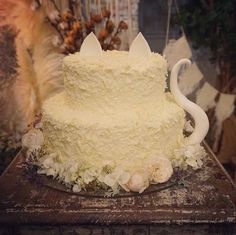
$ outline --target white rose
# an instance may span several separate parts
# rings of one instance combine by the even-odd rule
[[[72,191],[76,193],[77,193],[81,191],[81,186],[78,184],[74,184],[76,185],[73,185]]]
[[[149,182],[147,174],[146,174],[143,172],[137,172],[132,175],[131,176],[127,184],[127,188],[132,191],[134,192],[138,192],[141,193],[149,186]]]
[[[169,159],[163,156],[157,156],[152,158],[148,161],[147,168],[149,175],[150,181],[154,183],[162,183],[168,181],[171,176],[172,176],[173,172],[173,168],[171,163]]]
[[[27,150],[32,150],[40,148],[42,146],[44,139],[42,131],[41,131],[38,129],[32,128],[34,129],[29,130],[22,138],[22,147],[29,149]]]

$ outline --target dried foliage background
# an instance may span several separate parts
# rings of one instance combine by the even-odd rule
[[[119,49],[122,40],[120,37],[121,32],[127,29],[127,25],[124,21],[120,21],[117,26],[110,18],[110,11],[102,7],[100,12],[98,11],[94,12],[87,16],[81,12],[81,1],[64,0],[68,2],[68,9],[60,10],[54,0],[0,0],[0,26],[2,30],[1,38],[2,48],[0,56],[1,63],[0,82],[0,152],[4,152],[8,149],[19,147],[21,136],[27,131],[28,127],[33,121],[35,116],[40,113],[42,104],[47,98],[63,89],[62,64],[62,60],[65,55],[69,53],[73,53],[79,50],[84,38],[91,32],[95,32],[104,50],[108,50]]]

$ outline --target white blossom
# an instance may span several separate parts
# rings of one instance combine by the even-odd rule
[[[131,176],[127,184],[127,188],[132,191],[135,192],[137,192],[142,193],[149,185],[149,180],[147,174],[143,172],[137,172],[132,175]]]
[[[62,41],[58,35],[54,35],[52,38],[52,42],[53,46],[57,47],[61,45],[62,43]]]
[[[125,171],[120,167],[116,167],[113,171],[112,173],[104,175],[103,177],[99,177],[99,180],[109,186],[114,190],[117,189],[118,186],[120,186],[127,191],[129,191],[129,190],[126,185],[128,182],[130,178],[130,173]]]
[[[203,147],[199,145],[189,145],[185,150],[184,154],[186,157],[186,163],[191,166],[194,168],[192,169],[197,169],[201,167],[203,165],[202,158],[203,157],[207,154],[206,153]]]
[[[120,177],[123,173],[124,172],[122,168],[118,167],[116,167],[113,172],[104,176],[104,180],[103,182],[109,186],[111,187],[116,186],[114,185],[118,183],[119,176]]]
[[[59,23],[59,25],[60,29],[64,30],[68,28],[69,27],[68,23],[64,22],[63,22]]]
[[[98,174],[97,173],[95,170],[96,169],[89,169],[87,170],[86,170],[81,174],[80,175],[82,178],[85,184],[89,184],[91,182],[96,179]]]
[[[42,122],[40,122],[34,125],[36,126],[33,126],[37,129],[39,129],[43,127],[43,126]]]
[[[31,3],[31,10],[33,11],[37,10],[40,6],[40,4],[35,0]]]
[[[42,163],[43,166],[48,169],[49,168],[53,167],[55,164],[52,158],[48,157],[50,158],[46,158]]]
[[[73,185],[72,191],[76,193],[81,191],[81,186],[78,184],[74,184],[76,185]]]
[[[49,18],[52,23],[58,23],[56,22],[60,19],[59,15],[59,12],[55,10],[52,10],[48,15]]]
[[[38,129],[34,128],[30,130],[22,137],[22,146],[30,151],[37,149],[39,149],[42,145],[44,141],[43,133]]]
[[[179,166],[183,168],[185,168],[189,165],[190,166],[195,170],[199,168],[203,165],[202,159],[206,154],[205,150],[200,144],[197,144],[193,145],[185,145],[178,149],[174,151],[174,157],[172,161],[172,162],[175,166]]]
[[[159,156],[155,156],[148,160],[147,164],[147,168],[149,175],[150,181],[154,183],[163,183],[169,180],[173,173],[173,169],[172,165],[170,161],[167,157],[161,155]]]

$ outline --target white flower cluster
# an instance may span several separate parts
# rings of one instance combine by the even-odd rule
[[[141,193],[148,187],[150,183],[162,183],[168,180],[174,172],[170,161],[165,156],[158,156],[150,158],[144,165],[142,169],[136,169],[132,172],[125,171],[121,166],[115,166],[111,161],[104,162],[103,167],[99,168],[91,167],[87,169],[83,169],[75,159],[68,160],[61,158],[54,153],[39,157],[37,160],[39,162],[37,163],[40,168],[38,171],[39,174],[46,174],[47,176],[51,176],[58,179],[64,183],[71,186],[74,192],[79,192],[84,187],[90,183],[95,181],[101,184],[104,184],[111,188],[114,193],[118,193],[120,188],[122,188],[126,191],[132,191]],[[28,149],[29,154],[34,150],[40,149],[43,143],[43,133],[38,129],[33,128],[29,132],[25,134],[22,140],[22,146]]]
[[[124,171],[121,167],[117,166],[119,167],[115,167],[113,171],[112,169],[112,172],[107,174],[104,172],[98,177],[98,180],[103,183],[110,187],[111,187],[112,190],[115,191],[119,190],[119,187],[122,187],[124,190],[129,191],[129,190],[126,186],[130,178],[130,173],[126,171]]]
[[[33,150],[38,149],[42,146],[44,139],[43,133],[39,129],[33,128],[27,132],[22,138],[22,147],[28,150],[28,152],[32,152]]]
[[[194,169],[199,169],[202,165],[202,159],[206,154],[205,150],[200,144],[194,145],[189,145],[185,144],[174,152],[174,157],[170,160],[166,157],[162,155],[153,156],[143,162],[142,168],[137,167],[131,171],[126,171],[120,166],[115,166],[113,161],[106,161],[101,167],[96,166],[84,168],[83,163],[79,164],[76,159],[71,159],[69,160],[57,155],[56,153],[46,154],[37,158],[37,163],[40,168],[38,171],[39,174],[45,174],[54,178],[56,178],[65,184],[71,186],[74,192],[79,192],[88,185],[93,182],[95,182],[99,185],[105,185],[111,189],[113,193],[118,193],[121,187],[126,191],[130,191],[142,193],[150,184],[164,183],[169,180],[173,173],[173,169],[172,165],[175,167],[187,168],[185,167],[190,166]],[[27,149],[29,154],[41,148],[43,143],[43,134],[39,129],[33,128],[22,137],[22,146]]]
[[[120,188],[123,188],[126,192],[130,191],[142,193],[149,185],[151,183],[153,184],[166,182],[171,177],[173,173],[173,169],[171,163],[168,159],[163,156],[159,156],[150,158],[146,165],[141,169],[137,169],[132,172],[125,171],[122,167],[118,166],[112,168],[112,164],[104,163],[103,167],[99,169],[92,167],[88,169],[82,170],[76,161],[77,160],[70,159],[70,161],[59,161],[55,154],[50,154],[40,159],[38,159],[39,163],[40,169],[37,173],[44,174],[51,176],[56,177],[63,182],[71,186],[74,192],[79,192],[82,188],[86,188],[86,185],[94,181],[107,186],[114,192],[112,193],[118,193]],[[109,173],[106,169],[109,168]]]
[[[174,167],[178,167],[177,166],[185,169],[187,166],[191,166],[194,170],[201,168],[203,164],[202,160],[206,155],[205,149],[199,144],[194,144],[196,145],[185,145],[178,149],[174,151],[174,158],[172,159],[172,163]]]

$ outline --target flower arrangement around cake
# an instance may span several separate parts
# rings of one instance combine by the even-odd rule
[[[171,177],[175,168],[185,169],[189,166],[196,170],[202,166],[205,153],[204,149],[200,144],[208,130],[209,124],[206,114],[195,104],[182,95],[177,84],[177,79],[180,68],[191,63],[186,58],[178,62],[172,69],[170,79],[170,92],[165,92],[166,86],[167,65],[165,59],[157,53],[152,53],[142,34],[138,35],[131,45],[129,52],[119,51],[103,51],[95,35],[91,33],[87,36],[82,45],[79,53],[72,54],[64,58],[64,91],[50,98],[44,103],[42,113],[42,120],[37,122],[34,126],[22,139],[22,146],[27,150],[27,154],[38,167],[38,173],[53,177],[69,187],[75,192],[79,192],[88,188],[96,189],[101,188],[116,195],[121,190],[141,193],[152,184],[160,184],[168,181]],[[194,119],[195,126],[191,135],[186,138],[183,133],[186,123],[184,110],[188,112]]]

